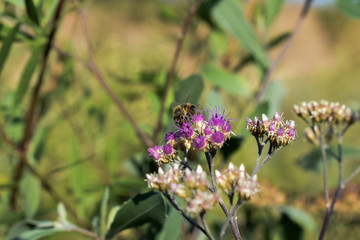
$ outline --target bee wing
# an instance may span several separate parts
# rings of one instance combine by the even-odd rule
[[[183,102],[183,104],[188,102],[191,96],[190,94],[183,100],[182,104]]]
[[[172,102],[170,106],[172,110],[179,105],[178,103],[174,102]]]

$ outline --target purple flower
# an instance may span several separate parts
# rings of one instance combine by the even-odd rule
[[[220,132],[216,132],[212,134],[211,138],[212,142],[216,143],[217,144],[222,144],[224,142],[225,138],[224,134]]]
[[[223,129],[225,132],[230,132],[231,130],[231,126],[229,121],[227,121],[224,126]]]
[[[290,138],[294,138],[295,136],[295,128],[291,128],[288,133],[288,135]]]
[[[252,125],[252,121],[248,116],[246,119],[247,125]]]
[[[269,121],[266,115],[264,114],[262,114],[262,122],[264,123],[268,123]]]
[[[295,121],[291,120],[289,121],[287,121],[286,126],[290,129],[294,129],[295,127]]]
[[[226,119],[225,116],[222,115],[218,113],[212,113],[212,116],[209,121],[210,122],[208,123],[214,127],[221,127],[226,123]]]
[[[194,133],[194,131],[192,127],[189,123],[186,122],[181,125],[180,124],[179,130],[180,136],[181,136],[187,139],[191,139],[193,137]]]
[[[272,121],[269,126],[269,131],[275,131],[276,128],[274,123]]]
[[[279,113],[277,111],[274,116],[273,120],[277,122],[281,122],[282,120],[282,119]]]
[[[204,116],[201,112],[197,112],[195,116],[194,114],[192,117],[192,121],[193,123],[204,122]]]
[[[200,150],[204,148],[206,144],[206,140],[204,136],[200,135],[201,136],[197,136],[194,140],[193,143],[193,147],[197,149],[201,149]]]
[[[174,150],[173,149],[171,145],[172,144],[165,144],[163,147],[163,152],[167,155],[168,155],[172,154]]]
[[[284,135],[284,129],[281,127],[280,127],[277,132],[277,135],[281,137],[282,136]]]
[[[170,141],[175,140],[175,134],[172,132],[168,132],[165,136],[164,141],[166,142]]]
[[[207,135],[213,134],[212,133],[212,131],[210,127],[208,126],[206,126],[204,130],[204,134]]]
[[[260,122],[258,117],[256,115],[254,118],[254,124],[255,126],[259,125]]]
[[[153,148],[149,148],[148,151],[148,152],[150,156],[151,157],[156,160],[160,159],[162,154],[161,154],[163,151],[162,147],[158,145],[154,146]]]

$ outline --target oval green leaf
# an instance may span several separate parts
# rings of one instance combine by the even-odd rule
[[[14,96],[13,105],[15,107],[21,102],[25,95],[28,88],[29,84],[37,65],[38,65],[41,53],[42,53],[42,46],[38,46],[33,49],[32,52],[31,56],[26,65],[21,76],[17,89]]]
[[[267,67],[269,66],[269,60],[265,50],[261,45],[257,39],[251,27],[244,17],[242,12],[238,4],[235,0],[223,0],[212,9],[212,17],[220,27],[231,34],[236,37],[243,47],[252,53],[255,57],[256,60],[260,62],[262,66]]]
[[[166,207],[165,202],[163,198],[160,193],[149,192],[144,194],[138,194],[133,198],[124,203],[118,211],[106,235],[106,239],[111,239],[116,236],[116,234],[127,228],[131,228],[140,226],[146,223],[153,222],[161,225],[166,217]]]
[[[198,103],[199,100],[204,87],[203,79],[198,75],[193,75],[180,82],[178,89],[175,93],[175,100],[177,103],[181,103],[185,101],[186,100],[194,104]]]
[[[274,20],[277,16],[281,9],[284,3],[284,0],[267,0],[265,3],[265,9],[266,25],[269,27]]]
[[[15,38],[20,26],[20,22],[13,27],[6,37],[2,42],[2,45],[0,51],[0,76],[2,71],[5,62],[9,53],[13,42],[14,42]]]
[[[207,65],[209,66],[205,66],[202,70],[204,77],[216,87],[223,89],[229,93],[237,95],[247,96],[249,93],[248,88],[245,81],[238,76],[238,75],[228,72],[225,71],[214,65]]]
[[[337,5],[340,10],[349,17],[360,18],[360,0],[337,0]]]
[[[29,17],[32,21],[33,22],[37,25],[39,25],[39,20],[37,10],[32,0],[25,0],[26,10]]]

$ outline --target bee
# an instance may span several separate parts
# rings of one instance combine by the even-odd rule
[[[196,112],[196,106],[188,102],[187,102],[173,108],[173,118],[176,124],[179,125],[180,125],[186,121],[191,119],[192,117]]]

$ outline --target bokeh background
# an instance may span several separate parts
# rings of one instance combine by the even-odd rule
[[[119,205],[138,193],[147,191],[144,174],[155,169],[146,153],[147,147],[139,139],[132,127],[82,61],[88,59],[88,50],[81,15],[75,8],[82,8],[86,12],[93,57],[105,80],[143,131],[151,136],[156,126],[167,72],[173,57],[177,40],[191,1],[108,0],[104,1],[83,1],[76,7],[69,0],[61,18],[54,45],[71,56],[61,56],[55,49],[51,53],[41,92],[43,96],[59,89],[46,100],[45,114],[41,114],[30,148],[37,152],[31,155],[36,166],[58,192],[67,199],[81,217],[91,223],[97,212],[105,187],[110,185],[110,206]],[[292,110],[293,105],[306,101],[324,99],[345,104],[355,110],[359,110],[360,68],[360,19],[350,17],[339,10],[334,1],[315,1],[289,49],[272,76],[271,92],[265,97],[280,99],[268,113],[270,118],[277,110],[287,118],[296,120],[298,137],[295,143],[278,152],[260,172],[258,177],[262,190],[258,197],[240,211],[239,223],[248,239],[265,239],[266,226],[281,227],[280,221],[266,223],[272,219],[279,219],[279,213],[273,210],[275,206],[291,206],[303,211],[313,218],[315,224],[305,227],[305,239],[314,239],[319,231],[324,213],[322,170],[310,171],[303,168],[298,162],[315,148],[303,138],[305,125]],[[196,73],[203,78],[204,88],[199,94],[199,105],[201,109],[219,105],[231,111],[230,118],[238,120],[233,122],[233,131],[238,136],[244,136],[241,146],[227,160],[220,153],[217,160],[217,168],[223,168],[231,161],[236,164],[244,163],[249,172],[254,167],[257,148],[255,140],[244,131],[245,118],[252,114],[256,106],[250,100],[260,83],[261,75],[258,64],[250,63],[236,73],[232,70],[243,56],[249,54],[234,37],[215,24],[210,24],[206,14],[212,1],[205,1],[204,5],[192,21],[184,42],[166,104],[164,123],[171,129],[171,104],[182,102],[174,96],[183,80]],[[38,189],[26,194],[25,176],[20,184],[21,190],[17,207],[14,211],[9,210],[9,192],[13,186],[12,177],[17,157],[11,149],[2,140],[0,151],[0,232],[4,237],[14,224],[29,217],[38,220],[56,220],[56,201],[38,185]],[[7,132],[16,143],[21,139],[32,89],[35,85],[37,69],[20,104],[15,110],[11,108],[12,100],[24,68],[31,54],[30,48],[32,41],[14,43],[0,76],[1,120]],[[259,41],[264,45],[279,34],[291,32],[302,8],[302,1],[286,1],[271,26],[266,26],[263,8],[266,1],[251,1],[254,6],[250,9],[243,0],[239,2]],[[336,206],[327,233],[328,239],[357,239],[360,234],[359,175],[345,189]],[[349,154],[344,160],[344,171],[345,177],[359,165],[360,124],[354,124],[344,138],[344,147],[353,149],[354,154]],[[248,92],[237,94],[220,84],[216,84],[207,78],[206,69],[210,66],[215,66],[236,76]],[[11,1],[1,1],[0,6],[1,12],[13,16],[24,17],[25,9]],[[118,239],[143,239],[145,231],[143,227],[124,231],[118,235]],[[332,194],[337,185],[337,165],[335,160],[329,163],[329,184]],[[212,228],[216,229],[223,219],[218,208],[208,217]],[[283,46],[283,41],[267,51],[271,59],[275,59]],[[77,239],[88,239],[79,235],[62,233],[45,239],[62,239],[73,236]],[[250,235],[244,226],[251,226],[260,229],[258,234]],[[205,161],[201,155],[194,152],[193,163]],[[33,205],[31,214],[26,212],[27,204],[26,196]],[[1,17],[2,25],[6,25],[9,17],[5,14]],[[275,234],[269,239],[282,239],[279,234]],[[161,144],[164,131],[156,143]]]

